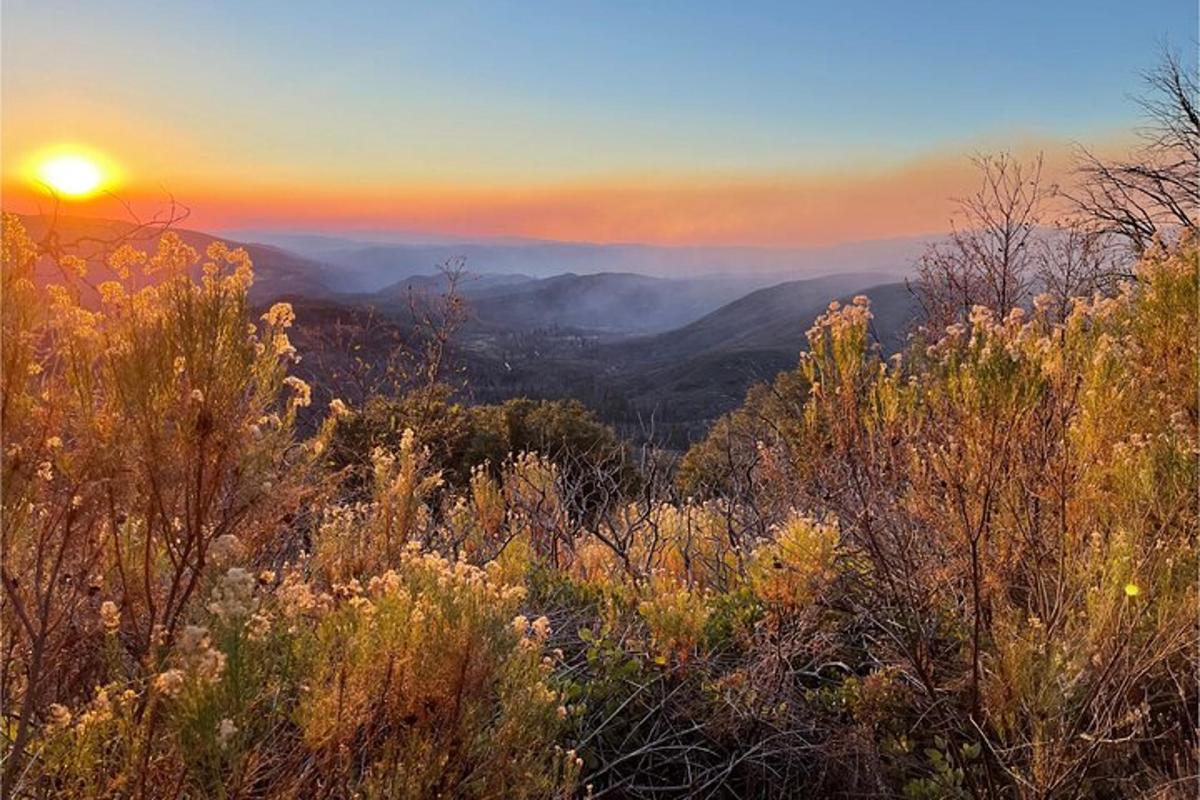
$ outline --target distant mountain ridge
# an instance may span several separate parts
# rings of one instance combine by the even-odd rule
[[[518,239],[428,241],[416,234],[406,234],[402,242],[360,241],[345,237],[265,231],[232,232],[242,239],[265,242],[340,268],[339,283],[343,291],[372,293],[409,275],[432,273],[438,265],[454,258],[465,257],[467,269],[477,274],[526,274],[539,279],[565,273],[632,273],[665,278],[692,278],[731,275],[754,281],[758,286],[838,272],[879,272],[900,280],[931,237],[911,237],[806,248],[670,246],[547,241]]]
[[[675,280],[630,273],[598,273],[582,275],[568,273],[494,290],[470,300],[476,320],[486,326],[520,329],[536,327],[559,327],[611,333],[638,333],[668,330],[691,321],[735,298],[745,291],[743,281],[707,279]]]

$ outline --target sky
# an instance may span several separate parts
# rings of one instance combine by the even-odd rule
[[[174,197],[191,209],[190,227],[340,230],[392,228],[445,234],[700,245],[802,246],[938,232],[949,224],[951,197],[971,190],[970,153],[1008,149],[1026,157],[1044,151],[1049,172],[1065,175],[1073,142],[1116,151],[1129,145],[1141,73],[1155,64],[1165,44],[1192,56],[1197,38],[1196,0],[1104,0],[908,2],[539,2],[186,2],[5,0],[0,18],[0,166],[5,206],[25,210],[38,200],[25,172],[49,148],[71,147],[101,158],[112,176],[111,193],[141,209]],[[78,213],[112,212],[111,198],[74,204]]]

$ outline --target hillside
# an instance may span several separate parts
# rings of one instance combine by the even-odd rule
[[[472,299],[473,317],[485,326],[522,330],[546,327],[578,329],[612,333],[644,333],[670,330],[690,322],[744,293],[745,281],[730,279],[664,279],[629,273],[602,273],[583,275],[567,273],[501,290],[495,290]]]
[[[57,245],[86,259],[89,263],[88,282],[95,284],[113,277],[102,263],[107,253],[120,244],[127,243],[141,250],[154,250],[164,229],[160,226],[117,220],[66,216],[18,215],[33,239],[41,243],[52,235]],[[232,247],[244,247],[250,255],[255,271],[255,281],[250,291],[251,302],[264,303],[285,296],[324,296],[332,293],[328,283],[334,275],[331,267],[271,245],[243,243],[188,229],[171,227],[185,242],[202,254],[213,241],[224,241]],[[38,273],[44,280],[56,280],[55,274],[48,264],[42,264]]]
[[[710,350],[740,350],[788,348],[795,350],[803,341],[804,332],[833,299],[862,291],[888,306],[888,323],[894,315],[890,307],[896,303],[897,291],[882,286],[903,288],[903,284],[882,284],[879,274],[853,273],[844,275],[829,275],[813,279],[786,282],[751,292],[678,329],[651,337],[633,340],[620,346],[634,358],[651,361],[676,361]]]
[[[469,306],[469,330],[474,333],[526,332],[547,329],[604,334],[652,334],[673,330],[694,321],[762,285],[762,276],[734,276],[669,279],[631,273],[560,274],[540,279],[513,273],[475,273],[469,269],[457,287]],[[445,276],[421,274],[404,278],[375,293],[346,296],[343,301],[373,305],[384,311],[406,308],[413,296],[441,294],[448,287]],[[849,284],[866,285],[866,275],[859,280],[848,278]]]
[[[441,273],[434,274],[414,274],[401,279],[369,295],[369,301],[384,304],[406,301],[410,294],[416,292],[442,293],[448,289],[448,279]],[[503,292],[537,280],[528,275],[516,273],[499,273],[481,274],[468,271],[459,282],[457,289],[464,297],[472,298],[488,296],[497,292]]]
[[[624,396],[643,418],[652,413],[663,421],[674,442],[689,440],[703,432],[712,420],[740,404],[751,385],[772,380],[779,372],[794,367],[799,353],[807,347],[806,332],[834,298],[846,304],[859,292],[870,299],[873,316],[871,334],[887,354],[898,350],[903,345],[907,329],[918,314],[916,302],[904,283],[891,283],[835,294],[831,293],[850,276],[840,276],[807,281],[797,281],[754,292],[679,330],[613,345],[625,358],[620,384]]]
[[[846,300],[860,291],[872,299],[877,337],[890,352],[916,310],[903,284],[887,282],[888,272],[848,272],[763,286],[766,274],[665,278],[628,272],[566,273],[539,278],[524,272],[477,272],[470,268],[459,287],[467,305],[467,317],[454,348],[466,398],[476,402],[498,402],[517,396],[579,398],[625,432],[638,437],[647,418],[655,419],[655,435],[680,447],[704,433],[711,421],[739,403],[749,387],[793,366],[809,326],[834,297]],[[271,245],[245,244],[257,271],[249,299],[260,308],[283,297],[294,302],[298,318],[295,344],[312,356],[299,371],[320,385],[329,370],[345,373],[356,357],[381,365],[404,338],[412,320],[410,302],[433,303],[446,287],[444,276],[434,273],[412,274],[372,293],[352,293],[353,269],[332,261],[309,259]],[[89,259],[88,283],[94,285],[110,277],[102,258],[122,241],[151,250],[162,231],[121,221],[64,217],[53,222],[58,244]],[[348,332],[370,309],[376,310],[359,349],[345,352]],[[217,237],[179,228],[180,238],[201,253]],[[34,239],[44,241],[52,223],[43,216],[24,219]]]

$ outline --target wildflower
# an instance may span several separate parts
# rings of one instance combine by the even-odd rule
[[[212,601],[207,605],[208,610],[224,622],[244,618],[255,610],[256,602],[253,596],[256,579],[245,569],[235,567],[229,569],[212,592]]]
[[[261,317],[270,327],[286,328],[291,326],[296,318],[292,307],[290,303],[283,302],[276,303]]]
[[[1140,593],[1140,587],[1136,584],[1131,582],[1126,584],[1124,587],[1124,592],[1127,597],[1137,597]]]
[[[49,706],[48,725],[49,729],[61,729],[66,727],[70,724],[72,717],[71,712],[65,706],[55,703]]]
[[[295,376],[289,376],[284,379],[284,383],[296,393],[291,402],[296,406],[307,407],[311,404],[311,387],[303,380]]]
[[[517,635],[523,637],[527,631],[529,626],[528,619],[523,615],[517,615],[512,621],[512,628]]]
[[[126,298],[126,294],[124,286],[120,283],[116,281],[106,281],[99,284],[98,289],[101,296],[102,303],[109,305],[115,305],[123,302]]]
[[[108,265],[118,277],[124,280],[130,277],[132,267],[139,266],[145,262],[147,257],[146,253],[135,248],[128,244],[124,244],[111,254],[108,260]]]
[[[210,556],[216,564],[227,564],[241,558],[244,550],[239,538],[232,534],[224,534],[214,540],[210,546]]]
[[[74,255],[66,255],[60,261],[60,266],[64,271],[68,271],[82,278],[87,276],[88,268],[87,262],[81,257]]]
[[[223,718],[218,725],[217,736],[217,740],[221,747],[225,747],[230,739],[237,733],[238,729],[231,719],[227,718]]]
[[[105,600],[100,607],[100,615],[101,621],[107,633],[114,634],[120,629],[120,613],[115,603],[110,600]]]
[[[274,351],[277,356],[288,357],[293,357],[296,353],[295,347],[291,343],[289,338],[286,333],[277,333],[273,338],[272,343]]]
[[[175,697],[182,691],[184,683],[184,673],[178,669],[170,669],[156,676],[153,682],[153,689],[166,697]]]
[[[162,647],[165,646],[167,639],[167,628],[160,623],[156,623],[153,627],[151,633],[151,640],[154,645],[158,647]]]
[[[51,436],[46,440],[46,444],[48,448],[53,449],[60,449],[63,443],[60,437],[56,436]]]
[[[248,637],[251,641],[258,642],[265,640],[271,629],[272,623],[272,618],[269,612],[260,611],[256,611],[246,623],[246,628]]]
[[[368,598],[360,596],[355,596],[350,599],[348,604],[354,609],[367,616],[369,616],[375,612],[375,607]]]
[[[48,461],[44,461],[39,466],[37,472],[38,477],[44,481],[50,482],[53,478],[53,465]]]
[[[209,644],[209,633],[207,629],[202,626],[188,625],[182,631],[179,638],[179,646],[180,652],[186,655],[193,654],[208,648]]]
[[[27,373],[32,376],[35,376],[41,373],[43,368],[40,364],[35,362],[31,362],[27,368]]]
[[[186,370],[186,358],[181,355],[175,357],[173,363],[173,371],[176,376],[180,375]]]
[[[274,584],[276,577],[276,573],[271,570],[262,570],[258,576],[258,581],[263,584]]]
[[[224,671],[226,660],[225,654],[218,650],[210,648],[202,653],[196,665],[196,672],[201,679],[210,684],[217,683]]]
[[[371,578],[368,584],[368,592],[373,595],[390,594],[394,593],[400,587],[400,579],[398,574],[394,570],[390,569],[381,576],[375,576]]]
[[[347,415],[350,413],[349,409],[343,401],[339,398],[335,398],[329,402],[330,413],[335,417],[342,417]]]
[[[201,404],[204,402],[204,395],[202,391],[198,388],[193,389],[190,395],[190,399],[194,402]]]
[[[108,721],[112,718],[113,710],[107,687],[97,687],[95,697],[89,709],[80,716],[79,721],[80,727],[86,727],[90,725],[103,723]]]
[[[542,641],[546,640],[550,636],[551,629],[549,621],[546,616],[540,616],[533,622],[531,627],[536,638]]]

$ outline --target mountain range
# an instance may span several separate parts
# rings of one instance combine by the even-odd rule
[[[344,291],[375,292],[402,276],[433,273],[438,265],[462,257],[475,274],[517,273],[542,278],[565,273],[635,273],[648,276],[689,279],[732,276],[756,282],[753,288],[789,280],[842,272],[884,271],[899,279],[928,243],[929,237],[906,237],[803,248],[777,248],[725,246],[667,246],[632,243],[607,243],[567,242],[509,238],[477,240],[377,232],[354,232],[338,235],[252,230],[228,231],[231,239],[272,245],[304,257],[339,268],[339,285]]]

